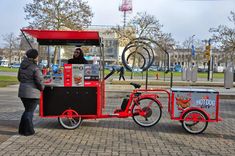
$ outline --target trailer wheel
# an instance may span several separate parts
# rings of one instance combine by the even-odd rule
[[[206,129],[208,125],[208,123],[207,119],[208,119],[204,112],[203,112],[199,110],[191,110],[187,112],[183,115],[182,127],[188,132],[192,134],[199,134],[206,130]]]
[[[71,109],[67,110],[61,115],[63,116],[58,117],[58,120],[59,122],[63,128],[71,130],[76,128],[81,124],[82,120],[81,116],[79,116],[77,112]]]

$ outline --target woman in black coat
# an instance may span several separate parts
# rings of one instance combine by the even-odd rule
[[[25,110],[21,118],[20,124],[19,127],[19,134],[26,136],[32,135],[35,133],[33,123],[33,114],[36,108],[37,104],[39,104],[40,95],[40,91],[44,90],[43,79],[41,71],[37,65],[38,57],[38,51],[35,49],[31,49],[26,52],[26,54],[27,58],[24,59],[21,64],[18,73],[18,79],[20,83],[18,95],[18,97],[20,97],[25,109]]]

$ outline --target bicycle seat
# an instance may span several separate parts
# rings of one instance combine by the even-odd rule
[[[134,86],[135,89],[142,87],[140,86],[142,85],[131,82],[130,85]]]

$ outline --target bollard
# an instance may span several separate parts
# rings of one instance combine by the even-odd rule
[[[170,84],[170,88],[172,88],[173,84],[173,72],[171,71]]]
[[[159,73],[156,73],[156,80],[159,80]]]

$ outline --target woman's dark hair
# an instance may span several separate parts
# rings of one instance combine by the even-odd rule
[[[83,52],[81,48],[76,48],[75,51],[78,50],[80,51],[80,53],[78,57],[79,58],[84,58],[84,56]],[[73,58],[76,58],[74,56],[73,54]]]
[[[37,58],[38,54],[38,51],[35,49],[30,49],[26,51],[26,55],[28,58],[32,58],[33,59]]]

